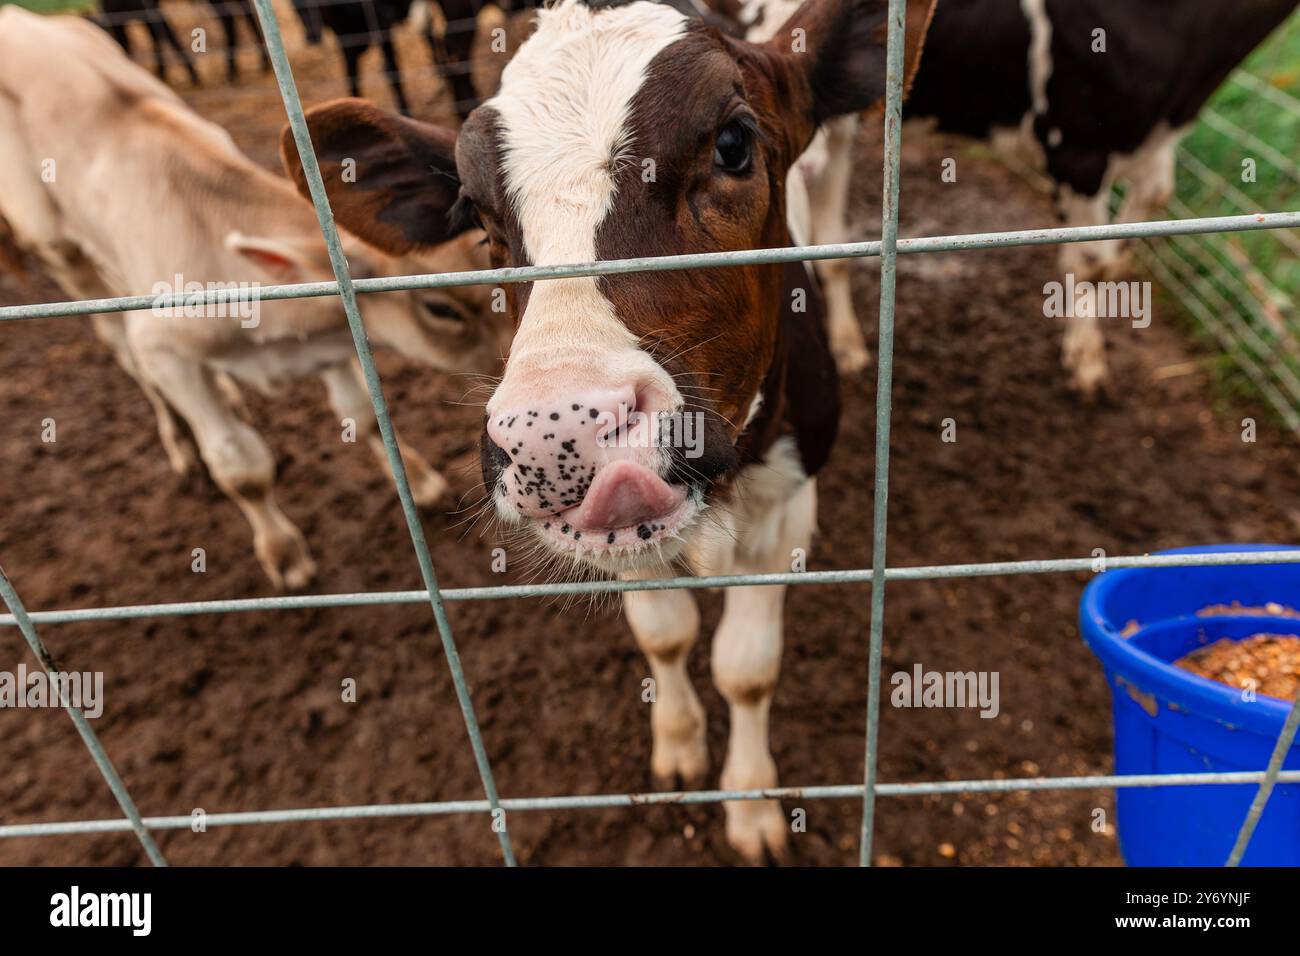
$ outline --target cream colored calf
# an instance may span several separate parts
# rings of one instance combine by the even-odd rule
[[[15,241],[73,298],[93,298],[251,283],[264,285],[333,279],[315,215],[289,182],[246,159],[223,130],[197,116],[160,82],[130,62],[103,32],[76,17],[38,17],[13,6],[0,9],[0,214]],[[178,417],[185,423],[212,478],[241,509],[252,527],[256,557],[277,587],[300,588],[311,580],[315,567],[302,535],[274,500],[274,456],[241,414],[237,381],[271,393],[295,378],[320,375],[337,416],[355,421],[356,436],[387,461],[338,297],[255,302],[250,309],[164,309],[94,316],[94,327],[142,389],[156,412],[161,439],[173,469],[185,473],[194,460]],[[362,296],[360,307],[371,339],[435,368],[492,372],[509,342],[504,316],[495,324],[485,288],[466,288]],[[486,266],[476,233],[467,233],[431,252],[399,259],[385,256],[349,236],[344,241],[353,276],[458,270]],[[447,492],[447,481],[415,451],[402,450],[416,502],[432,506]]]

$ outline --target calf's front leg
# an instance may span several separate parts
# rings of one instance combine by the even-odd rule
[[[720,783],[725,790],[765,789],[777,786],[778,777],[769,742],[769,710],[779,671],[783,637],[784,586],[731,587],[726,590],[724,613],[714,637],[712,660],[713,680],[730,706],[731,726],[727,752]],[[766,514],[754,514],[736,543],[733,574],[788,572],[794,548],[808,549],[816,520],[815,480],[809,479],[801,483],[786,500],[771,503]],[[778,859],[783,856],[790,827],[777,800],[725,802],[727,840],[750,862],[763,862],[766,853]]]
[[[325,370],[320,374],[326,384],[331,404],[341,419],[349,419],[355,422],[356,436],[366,441],[390,478],[393,477],[388,456],[358,360],[354,358],[348,362]],[[449,485],[446,479],[417,452],[398,442],[414,501],[420,507],[430,507],[439,503],[449,491]]]
[[[1070,376],[1070,385],[1088,403],[1109,392],[1111,385],[1109,366],[1106,358],[1104,336],[1095,309],[1084,300],[1071,308],[1062,344],[1062,362]],[[1120,259],[1121,240],[1096,240],[1064,244],[1057,257],[1062,281],[1072,275],[1076,282],[1102,280]],[[1077,194],[1063,186],[1057,203],[1066,227],[1105,225],[1110,219],[1106,201],[1111,188],[1108,181],[1095,196],[1087,197]]]
[[[705,713],[690,681],[687,669],[688,654],[699,632],[699,613],[693,596],[685,589],[624,592],[624,612],[638,644],[648,658],[654,683],[654,695],[651,705],[652,750],[651,767],[657,785],[668,790],[680,785],[689,788],[697,787],[707,771],[708,759],[705,737]]]
[[[188,441],[171,410],[159,392],[141,375],[127,339],[125,320],[120,314],[94,314],[92,318],[92,325],[100,339],[110,346],[120,367],[136,381],[149,402],[155,414],[160,439],[172,470],[178,475],[185,477],[197,461]],[[105,292],[104,298],[112,294]]]
[[[273,487],[275,468],[273,455],[261,436],[242,420],[223,397],[211,371],[202,364],[171,353],[164,348],[132,343],[141,377],[155,387],[191,428],[203,459],[214,481],[241,509],[253,529],[255,553],[265,572],[278,589],[299,589],[309,584],[315,574],[316,567],[308,552],[304,537],[276,504]]]

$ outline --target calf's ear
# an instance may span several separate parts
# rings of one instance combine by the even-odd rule
[[[878,107],[885,98],[888,14],[888,0],[807,0],[766,44],[770,51],[779,55],[791,71],[802,78],[810,98],[814,128],[832,117]],[[906,0],[904,89],[905,93],[919,64],[922,45],[937,0]]]
[[[289,284],[303,281],[322,272],[328,274],[330,264],[323,240],[318,236],[306,241],[300,238],[279,238],[271,236],[249,236],[235,230],[228,233],[224,240],[225,247],[270,276],[276,282]]]
[[[331,101],[306,111],[307,123],[335,220],[355,235],[392,256],[437,246],[473,226],[472,220],[454,221],[449,215],[460,193],[455,161],[455,133],[383,110],[363,100],[347,98]],[[281,134],[281,163],[301,194],[310,199],[306,178],[291,129],[286,125]]]

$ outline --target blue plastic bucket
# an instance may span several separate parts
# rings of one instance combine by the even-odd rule
[[[1085,590],[1079,616],[1084,640],[1102,662],[1112,694],[1116,774],[1134,774],[1264,770],[1291,705],[1262,695],[1253,701],[1244,700],[1242,691],[1195,675],[1173,665],[1172,661],[1221,638],[1241,639],[1259,633],[1300,634],[1300,618],[1265,616],[1197,616],[1205,606],[1238,602],[1249,608],[1273,602],[1300,609],[1300,564],[1209,567],[1120,569],[1100,574]],[[1122,788],[1117,795],[1117,825],[1121,850],[1127,863],[1136,866],[1216,866],[1225,863],[1256,790],[1256,785],[1208,785],[1191,787]],[[1276,786],[1242,864],[1300,866],[1300,784]],[[1296,549],[1283,545],[1223,545],[1178,549],[1169,553]],[[1283,766],[1300,770],[1300,746],[1293,746]],[[1135,620],[1142,628],[1129,638],[1120,635]]]

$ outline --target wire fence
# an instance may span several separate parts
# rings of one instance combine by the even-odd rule
[[[0,568],[0,595],[11,613],[0,617],[0,625],[16,626],[43,667],[52,674],[56,664],[36,632],[36,626],[83,621],[425,602],[430,606],[474,754],[484,799],[205,814],[205,823],[216,826],[454,814],[486,814],[508,866],[516,863],[507,821],[508,813],[772,799],[862,799],[859,862],[870,866],[876,797],[956,793],[1215,785],[1258,785],[1227,864],[1239,863],[1276,783],[1300,783],[1300,771],[1281,770],[1300,723],[1300,701],[1291,709],[1266,770],[1243,772],[1088,776],[878,783],[877,769],[884,600],[888,581],[1094,571],[1095,557],[892,568],[885,563],[897,255],[1083,241],[1300,228],[1300,212],[1252,213],[1236,216],[899,240],[898,225],[904,0],[889,0],[882,240],[870,242],[632,259],[568,265],[352,280],[332,216],[296,86],[271,0],[255,0],[256,8],[336,280],[259,289],[261,300],[336,295],[341,298],[391,468],[424,586],[420,591],[370,592],[28,612],[5,572]],[[494,284],[649,271],[875,256],[881,259],[872,563],[871,569],[622,581],[594,581],[442,590],[439,584],[394,434],[384,394],[357,304],[358,293],[490,283]],[[763,789],[500,798],[444,605],[449,601],[509,599],[661,589],[846,583],[870,585],[869,696],[865,725],[865,765],[863,783]],[[65,697],[63,703],[123,813],[122,818],[0,825],[0,838],[133,831],[153,864],[166,865],[152,832],[191,827],[191,814],[143,818],[84,714]],[[1106,568],[1300,563],[1300,551],[1138,555],[1106,559]],[[0,322],[179,305],[169,296],[150,295],[0,308]],[[209,305],[246,300],[247,290],[206,292],[201,301]]]

